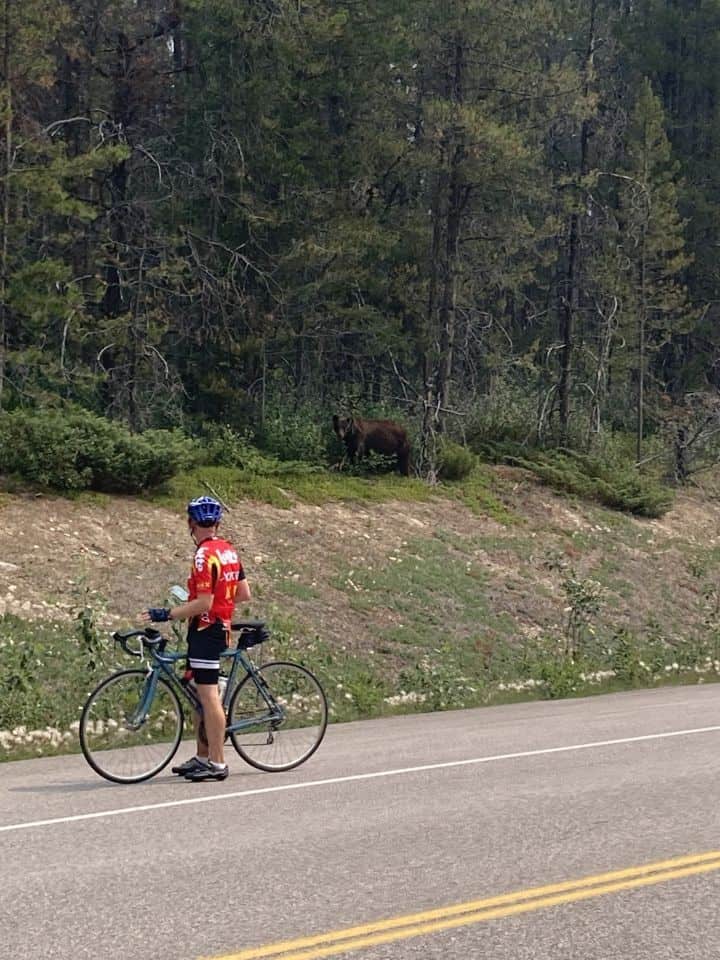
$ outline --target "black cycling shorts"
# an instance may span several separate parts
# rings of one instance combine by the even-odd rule
[[[217,685],[219,676],[219,657],[228,647],[228,634],[222,622],[218,620],[200,631],[192,624],[188,630],[188,656],[189,666],[192,671],[195,682],[202,685]]]

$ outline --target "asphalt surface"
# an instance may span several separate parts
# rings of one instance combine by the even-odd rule
[[[320,750],[305,766],[286,774],[262,774],[231,757],[232,776],[224,783],[190,784],[164,773],[142,786],[114,786],[98,778],[79,756],[0,764],[0,959],[99,958],[111,960],[190,960],[198,957],[239,956],[279,941],[311,940],[254,955],[296,960],[327,956],[384,960],[478,958],[498,960],[615,960],[718,960],[719,952],[720,853],[686,876],[685,867],[637,881],[632,873],[628,888],[596,895],[597,879],[586,879],[587,899],[563,891],[560,901],[527,906],[528,888],[562,889],[557,884],[719,850],[720,684],[371,721],[331,727]],[[504,894],[520,912],[501,915],[446,910]],[[358,926],[381,939],[363,945],[363,935],[342,932]],[[442,928],[446,916],[461,916],[462,923]]]

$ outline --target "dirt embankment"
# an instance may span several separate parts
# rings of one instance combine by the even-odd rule
[[[556,496],[522,472],[505,469],[497,473],[502,496],[517,522],[507,525],[474,513],[456,501],[439,498],[429,503],[388,502],[383,504],[329,503],[319,506],[298,503],[289,511],[250,501],[236,504],[225,528],[240,548],[254,595],[253,616],[287,616],[309,633],[359,651],[404,618],[413,598],[440,616],[455,592],[456,607],[447,606],[449,618],[462,600],[451,579],[458,563],[475,574],[488,618],[511,639],[555,628],[563,621],[567,599],[562,584],[563,572],[546,564],[550,556],[558,557],[581,578],[590,576],[603,586],[605,624],[640,628],[653,622],[669,634],[702,621],[713,601],[707,597],[720,559],[720,503],[697,492],[680,495],[673,509],[660,520],[642,520]],[[170,583],[184,581],[193,551],[181,514],[129,498],[70,500],[40,496],[6,496],[0,505],[0,613],[11,612],[26,618],[68,619],[90,604],[107,627],[131,622],[139,609],[165,601]],[[394,570],[406,558],[413,558],[414,579],[404,580]],[[483,615],[477,614],[477,633],[484,633]],[[368,581],[366,571],[376,570],[376,579]]]

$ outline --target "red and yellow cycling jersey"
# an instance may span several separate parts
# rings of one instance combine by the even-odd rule
[[[188,582],[189,600],[196,599],[200,594],[213,593],[212,604],[208,612],[197,618],[195,625],[198,629],[203,629],[219,619],[229,631],[239,581],[245,579],[243,567],[236,550],[231,544],[220,538],[210,537],[198,544]]]

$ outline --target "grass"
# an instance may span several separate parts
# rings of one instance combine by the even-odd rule
[[[506,555],[518,559],[529,560],[537,547],[537,541],[531,538],[516,534],[515,536],[491,535],[484,535],[471,538],[471,544],[473,548],[482,550],[491,556],[496,557]]]
[[[302,575],[297,569],[286,570],[280,564],[274,563],[267,566],[267,573],[271,576],[274,591],[283,595],[307,601],[314,600],[319,596],[308,576],[303,571]]]
[[[443,491],[464,503],[473,513],[488,516],[500,523],[508,526],[519,522],[519,517],[506,506],[502,499],[503,488],[501,483],[493,472],[485,465],[479,463],[465,479],[442,485]]]
[[[298,462],[267,461],[268,466],[246,470],[231,467],[209,466],[198,467],[174,477],[161,490],[149,495],[151,501],[178,510],[184,509],[185,504],[201,490],[216,493],[226,504],[246,499],[267,503],[282,509],[290,509],[297,502],[318,505],[335,501],[377,503],[393,501],[408,502],[428,502],[435,498],[457,500],[478,515],[487,516],[506,526],[518,523],[520,519],[502,501],[502,485],[487,466],[479,463],[467,478],[459,482],[441,482],[431,486],[422,479],[401,477],[394,473],[377,473],[364,476],[351,473],[340,473]]]
[[[379,639],[393,644],[405,645],[421,652],[436,645],[439,639],[448,636],[459,642],[484,643],[489,639],[517,637],[518,627],[511,613],[500,611],[491,596],[492,579],[478,553],[486,551],[489,556],[508,555],[510,568],[517,557],[529,557],[531,540],[499,536],[463,538],[453,532],[439,527],[431,538],[414,538],[377,565],[360,567],[348,566],[338,571],[331,585],[345,594],[350,608],[372,618],[379,611],[385,625],[375,628]],[[511,591],[524,581],[519,569],[504,586]]]
[[[17,617],[6,615],[0,618],[0,644],[4,666],[0,681],[0,736],[0,747],[4,747],[9,756],[43,754],[74,746],[73,725],[78,721],[84,700],[97,680],[113,662],[111,649],[95,635],[87,621],[70,624],[25,621]]]
[[[76,502],[90,506],[94,506],[107,509],[110,509],[112,505],[112,496],[109,494],[92,490],[83,490],[81,491],[69,491],[63,494],[63,496]]]
[[[261,660],[290,658],[308,666],[320,679],[328,696],[331,720],[336,722],[420,711],[453,709],[541,698],[558,698],[683,682],[709,682],[720,678],[720,632],[714,627],[679,644],[664,637],[656,624],[648,624],[643,635],[622,631],[605,638],[586,628],[574,658],[567,654],[564,635],[542,636],[518,644],[507,625],[491,619],[494,630],[484,623],[482,631],[472,630],[472,611],[487,613],[483,596],[484,578],[462,570],[438,542],[434,550],[408,560],[418,611],[438,593],[441,577],[454,585],[445,592],[451,604],[473,600],[473,606],[455,621],[436,609],[425,618],[398,601],[408,625],[372,639],[362,653],[311,635],[290,618],[271,614],[272,639],[262,647]],[[86,696],[101,677],[128,664],[128,660],[98,635],[91,620],[80,616],[75,624],[32,623],[7,615],[0,618],[0,633],[4,667],[0,680],[0,759],[15,759],[78,751],[77,722]],[[384,571],[390,579],[382,588],[392,595],[401,580],[402,564]]]
[[[335,500],[371,502],[449,498],[495,520],[501,527],[485,523],[481,534],[439,526],[431,535],[408,540],[394,552],[358,567],[339,560],[332,585],[363,626],[346,640],[325,641],[305,626],[302,603],[317,605],[324,595],[309,570],[278,564],[266,566],[273,594],[294,600],[295,620],[268,610],[273,639],[261,649],[261,659],[288,657],[304,663],[319,676],[328,693],[332,721],[343,721],[418,711],[450,709],[546,697],[553,698],[672,683],[715,680],[720,673],[720,606],[714,591],[720,548],[665,539],[661,548],[672,547],[684,578],[694,587],[681,609],[669,589],[652,606],[659,623],[648,620],[619,630],[618,599],[633,593],[624,550],[646,563],[656,550],[647,524],[593,505],[582,511],[588,526],[578,532],[550,519],[542,527],[512,512],[510,491],[483,465],[462,481],[431,486],[392,475],[365,477],[318,471],[301,464],[276,464],[261,474],[234,468],[207,467],[179,476],[151,500],[179,509],[206,484],[231,503],[248,497],[288,508],[298,501],[319,504]],[[0,756],[13,759],[78,749],[74,729],[85,697],[99,677],[127,663],[97,634],[93,609],[101,599],[78,592],[75,623],[31,623],[13,616],[0,617],[0,640],[5,668],[0,676]],[[601,610],[593,607],[588,570],[604,589]],[[551,577],[544,559],[552,543],[559,552]],[[539,614],[565,609],[556,625]],[[552,602],[523,609],[524,605],[550,593]],[[679,624],[678,610],[688,610],[695,603],[691,616]],[[575,656],[566,650],[571,631]]]
[[[438,538],[411,540],[403,550],[376,567],[353,571],[349,570],[337,578],[335,584],[339,589],[350,590],[351,602],[361,607],[365,600],[391,613],[396,623],[380,632],[380,636],[398,642],[407,641],[421,647],[432,645],[445,629],[454,635],[467,633],[478,634],[487,629],[501,629],[501,623],[492,611],[486,595],[487,574],[472,557],[472,552],[464,552]]]
[[[273,473],[264,474],[228,467],[209,466],[196,468],[173,478],[162,491],[151,496],[152,501],[177,509],[183,509],[188,500],[197,495],[198,490],[213,490],[227,503],[244,499],[256,500],[289,510],[297,501],[318,505],[335,500],[382,502],[393,500],[422,502],[429,500],[440,491],[419,480],[403,478],[392,474],[364,477],[334,473],[297,462],[281,463]]]

